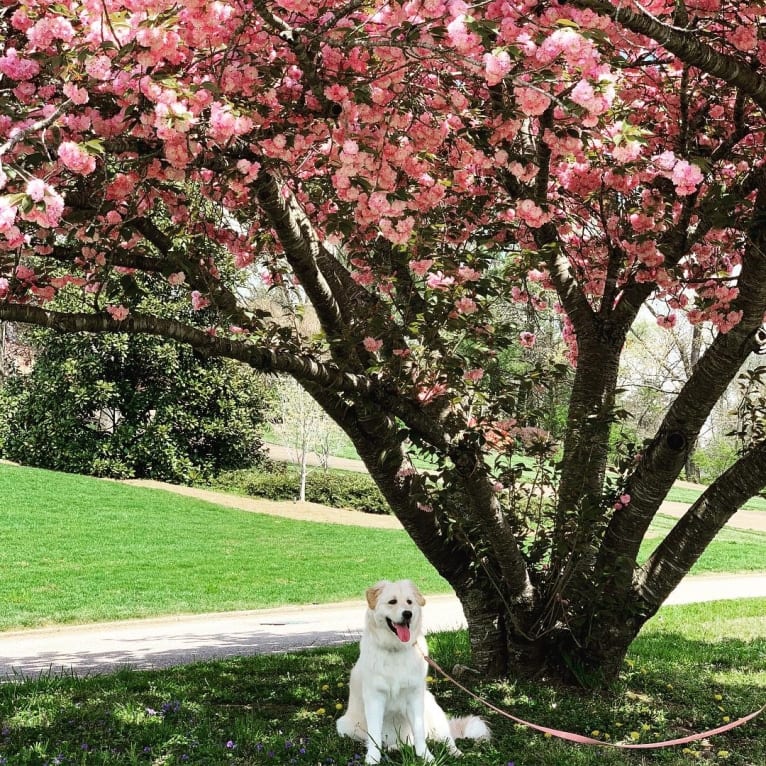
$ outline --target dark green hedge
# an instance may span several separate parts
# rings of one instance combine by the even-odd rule
[[[373,480],[367,474],[332,470],[325,471],[317,468],[309,471],[306,484],[306,500],[337,508],[347,508],[372,514],[386,514],[390,512],[389,507]],[[215,487],[271,500],[297,500],[299,493],[299,472],[296,468],[276,463],[270,471],[257,469],[233,471],[220,474],[214,481]]]

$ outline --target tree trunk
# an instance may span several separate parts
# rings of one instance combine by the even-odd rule
[[[301,451],[300,458],[300,473],[299,496],[299,502],[306,502],[306,490],[307,468],[307,451],[304,445]]]

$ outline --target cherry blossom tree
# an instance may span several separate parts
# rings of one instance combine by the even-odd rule
[[[405,529],[462,600],[468,620],[475,667],[485,673],[539,673],[596,680],[614,676],[630,643],[737,508],[766,483],[766,442],[755,442],[717,479],[646,559],[638,557],[642,539],[713,405],[758,343],[766,304],[764,129],[766,44],[760,3],[728,0],[514,2],[306,0],[59,0],[6,1],[0,14],[0,319],[73,331],[154,333],[265,371],[292,375],[347,433]],[[682,312],[694,323],[709,322],[717,331],[651,440],[625,460],[617,484],[606,470],[621,349],[642,305],[651,300],[661,325],[671,327]],[[535,343],[534,313],[556,312],[575,367],[558,477],[547,506],[506,502],[506,480],[517,452],[548,453],[556,446],[515,412],[513,398],[486,385],[498,354],[515,344],[527,349]],[[247,304],[219,278],[227,268],[287,289],[313,304],[322,332],[305,339]],[[135,271],[166,280],[206,318],[207,331],[135,310]],[[529,327],[505,323],[495,305],[511,299],[529,308]],[[433,457],[437,473],[419,473],[409,461],[412,449]],[[81,297],[78,312],[59,308],[58,294]]]

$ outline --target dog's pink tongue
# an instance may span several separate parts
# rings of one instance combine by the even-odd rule
[[[400,641],[405,643],[409,642],[410,638],[410,631],[408,626],[398,624],[394,624],[395,629],[398,637]]]

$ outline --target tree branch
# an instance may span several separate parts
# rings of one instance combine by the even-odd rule
[[[4,155],[11,151],[30,134],[40,131],[53,124],[72,104],[71,99],[66,99],[48,116],[32,123],[24,128],[18,130],[5,142],[0,147],[0,167]]]
[[[611,19],[616,23],[635,33],[643,35],[653,40],[675,55],[682,61],[726,82],[750,96],[762,110],[766,110],[766,80],[751,68],[747,62],[716,50],[698,39],[698,30],[682,30],[662,23],[646,14],[631,11],[620,2],[614,4],[600,0],[563,0],[564,3],[582,9],[587,9]]]
[[[628,567],[633,567],[642,541],[650,522],[682,468],[687,456],[711,410],[746,359],[754,351],[754,337],[761,327],[766,307],[766,182],[759,190],[749,232],[750,237],[737,283],[740,289],[739,297],[732,303],[732,310],[742,310],[742,320],[728,332],[719,334],[701,357],[691,375],[671,406],[636,470],[627,482],[626,491],[632,497],[629,505],[613,516],[605,535],[599,556],[598,569],[603,577],[613,561],[622,561],[620,578],[624,586]]]
[[[637,596],[654,611],[661,605],[736,511],[766,485],[766,441],[749,451],[712,483],[673,528],[638,571],[634,581]]]
[[[0,320],[27,323],[67,333],[76,332],[104,333],[109,332],[156,335],[190,345],[204,356],[228,358],[245,363],[262,372],[288,374],[300,381],[311,381],[321,386],[351,395],[373,395],[374,384],[369,378],[344,372],[332,366],[286,350],[252,345],[247,342],[218,337],[205,331],[176,320],[132,313],[122,321],[114,320],[108,313],[70,313],[46,310],[35,306],[0,302]]]

